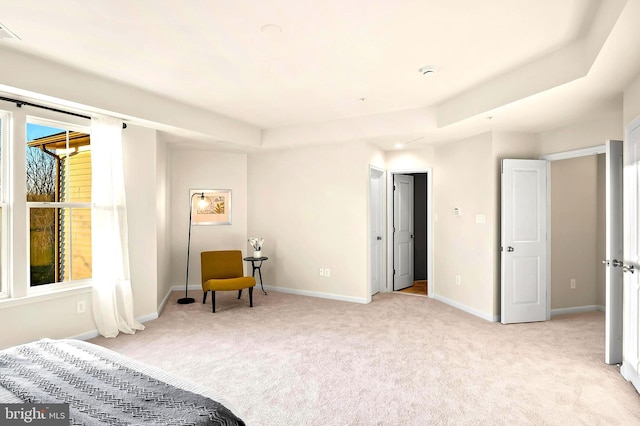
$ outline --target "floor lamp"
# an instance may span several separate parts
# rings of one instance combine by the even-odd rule
[[[185,297],[177,300],[178,304],[187,304],[194,303],[195,299],[193,298],[187,297],[188,280],[189,272],[190,246],[191,233],[192,223],[193,200],[196,195],[200,195],[199,206],[205,203],[204,191],[200,193],[195,193],[190,197],[189,208],[189,223],[188,242],[187,255],[186,272],[185,293]]]

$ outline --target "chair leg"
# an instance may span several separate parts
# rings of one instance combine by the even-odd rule
[[[253,293],[253,287],[249,287],[249,295],[250,307],[253,307],[252,295]]]
[[[206,302],[207,295],[208,291],[205,291],[203,297],[203,302],[201,303],[205,304]]]
[[[212,312],[215,313],[215,291],[211,291],[212,295]]]
[[[241,298],[242,290],[241,288],[239,291],[238,289],[238,299],[239,299]]]

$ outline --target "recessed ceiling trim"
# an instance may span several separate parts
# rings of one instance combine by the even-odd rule
[[[13,39],[22,40],[16,34],[1,23],[0,24],[0,39]]]

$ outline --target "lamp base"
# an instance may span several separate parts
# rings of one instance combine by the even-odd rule
[[[178,299],[178,304],[190,304],[195,302],[195,300],[194,298],[186,297],[184,298]]]

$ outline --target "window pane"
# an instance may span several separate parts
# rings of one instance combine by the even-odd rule
[[[62,175],[67,177],[67,191],[60,196],[64,201],[75,202],[91,202],[91,187],[92,183],[91,164],[91,152],[88,145],[69,157],[67,162],[65,162],[67,173],[62,173]],[[89,136],[90,135],[84,134],[88,142]]]
[[[65,134],[66,132],[62,129],[38,125],[31,123],[27,123],[26,181],[27,191],[27,201],[47,202],[58,201],[56,194],[59,184],[58,174],[59,166],[59,161],[55,153],[47,149],[46,140],[54,135]]]
[[[48,208],[30,209],[30,281],[32,286],[54,283],[57,282],[56,254],[57,250],[57,246],[56,238],[58,209]]]
[[[26,157],[27,193],[27,201],[66,202],[91,202],[91,165],[90,134],[31,123],[27,123],[27,153]]]
[[[65,218],[66,225],[68,231],[63,234],[65,241],[65,251],[62,256],[65,264],[65,274],[64,281],[86,279],[92,277],[92,258],[91,235],[91,209],[87,208],[74,208],[72,209],[65,209],[67,216]]]
[[[30,208],[30,248],[31,286],[91,278],[92,265],[91,248],[91,208]]]

